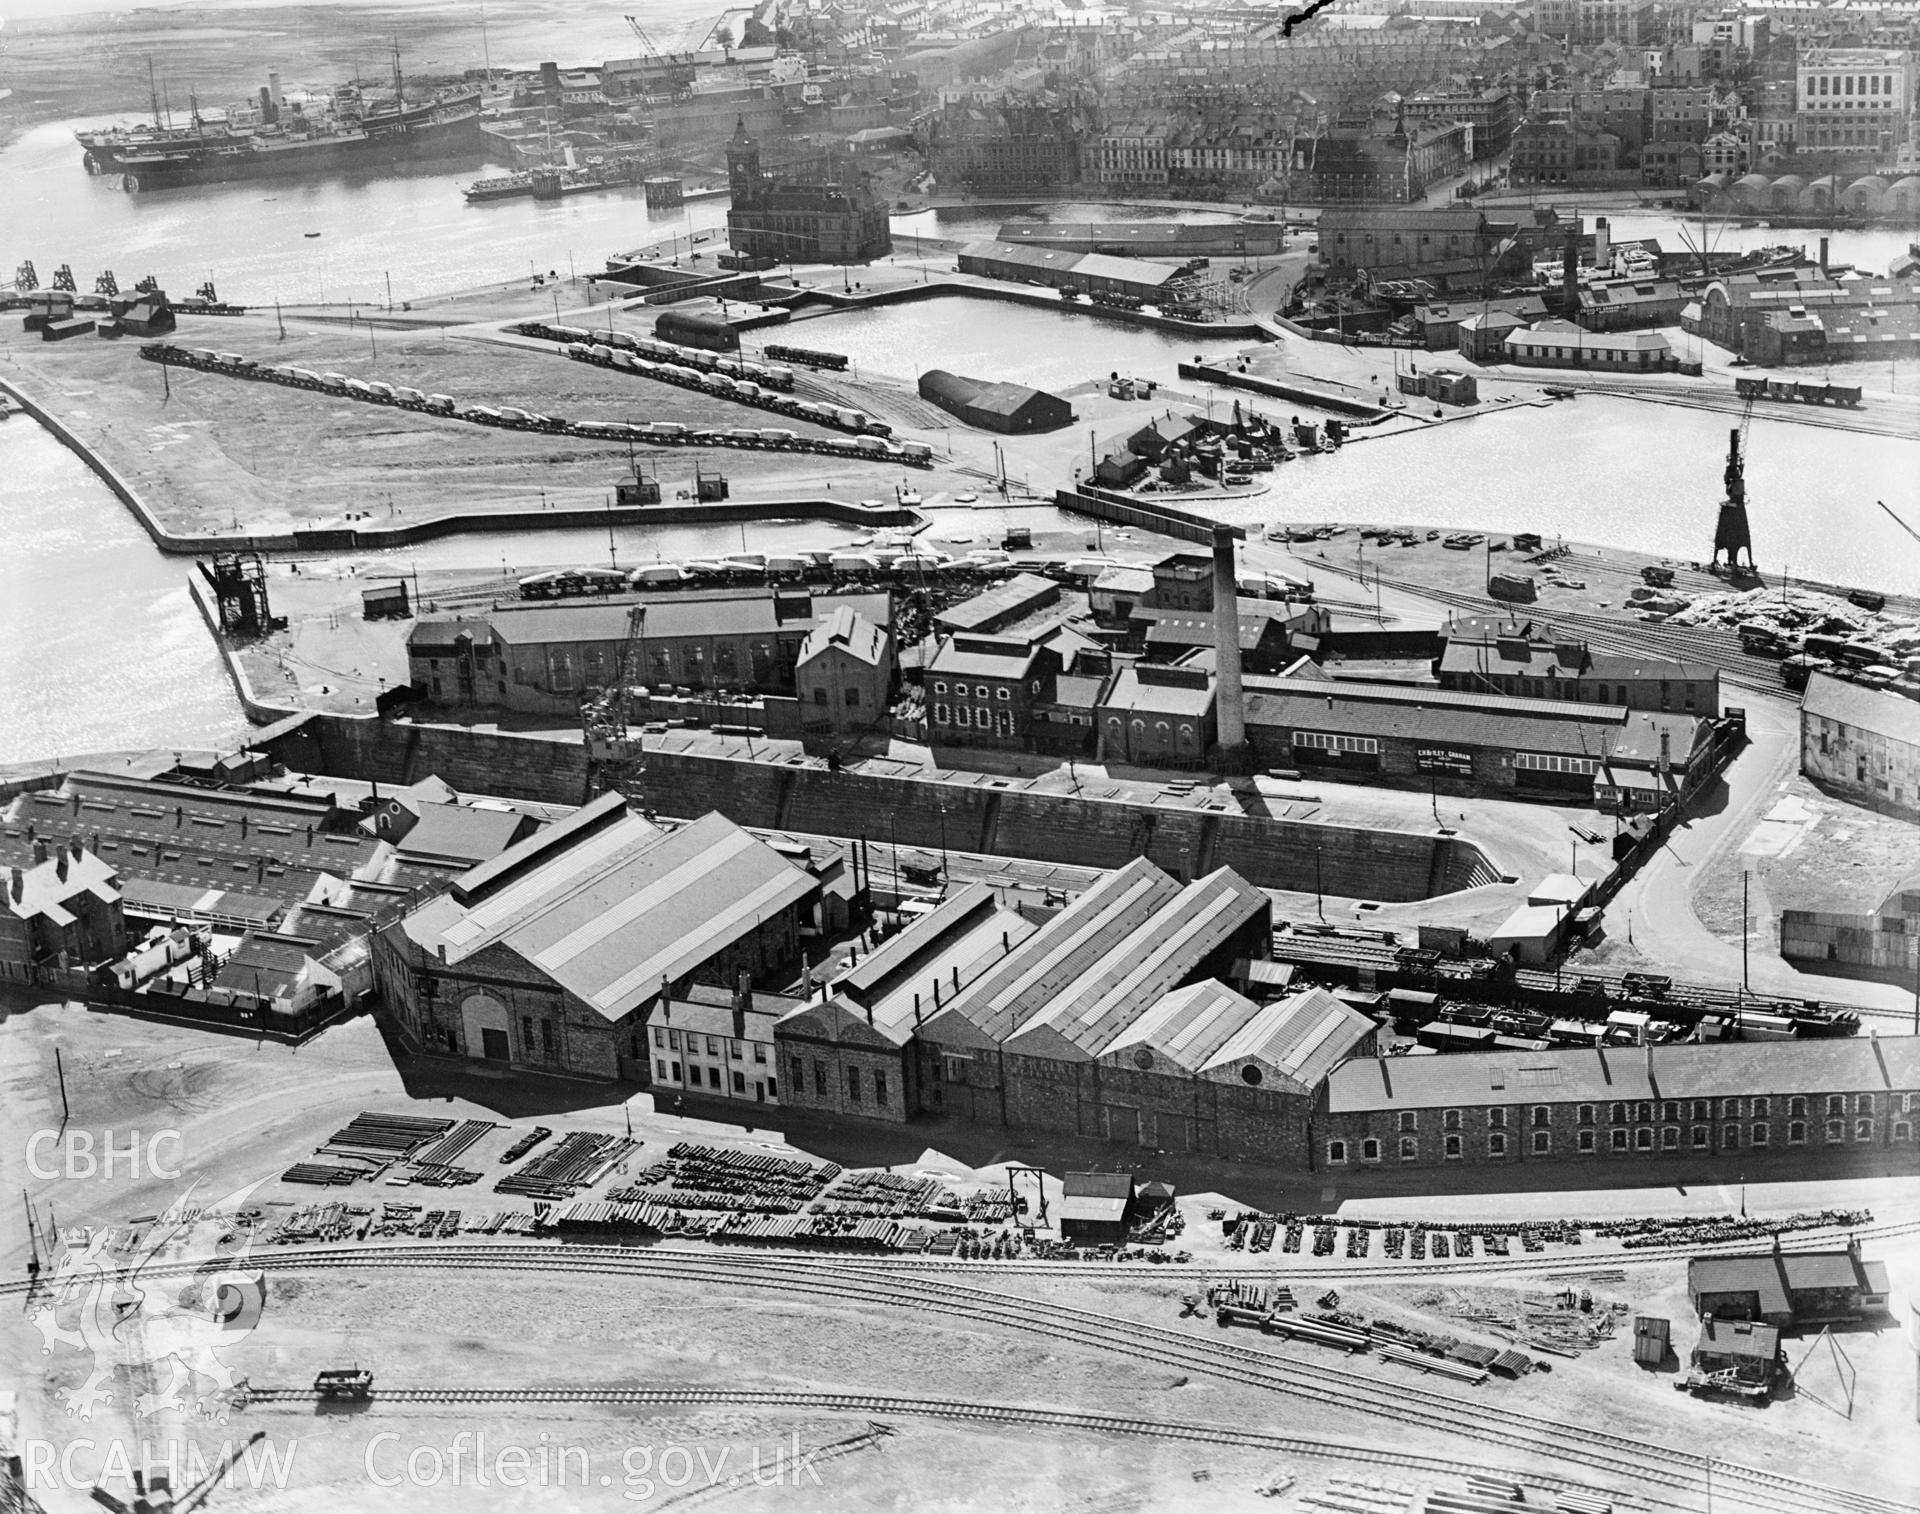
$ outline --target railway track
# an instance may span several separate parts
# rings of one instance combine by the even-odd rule
[[[1294,1436],[1183,1421],[1171,1421],[971,1401],[880,1395],[745,1389],[564,1387],[507,1389],[375,1389],[370,1397],[372,1405],[599,1404],[644,1407],[724,1407],[811,1410],[861,1415],[928,1418],[977,1424],[1074,1430],[1147,1439],[1165,1439],[1375,1465],[1438,1476],[1466,1476],[1504,1470],[1516,1480],[1557,1491],[1586,1492],[1623,1500],[1589,1484],[1515,1468],[1490,1468],[1487,1462],[1399,1452],[1361,1443]],[[249,1388],[248,1403],[304,1405],[321,1401],[310,1388]]]
[[[1175,1367],[1451,1436],[1485,1442],[1620,1479],[1629,1487],[1656,1484],[1686,1499],[1705,1498],[1709,1491],[1768,1514],[1915,1514],[1914,1506],[1852,1490],[1833,1488],[1754,1468],[1707,1458],[1613,1432],[1581,1427],[1416,1386],[1148,1323],[981,1289],[855,1262],[726,1257],[721,1254],[504,1244],[459,1247],[353,1248],[273,1257],[275,1267],[305,1271],[404,1270],[565,1273],[687,1281],[707,1286],[751,1288],[956,1317],[1107,1354]]]
[[[1559,625],[1582,631],[1591,645],[1600,650],[1641,655],[1654,650],[1679,660],[1699,662],[1705,656],[1719,667],[1725,680],[1748,690],[1778,698],[1783,696],[1778,661],[1744,652],[1735,633],[1708,627],[1669,627],[1653,623],[1629,622],[1597,613],[1557,610],[1535,612]],[[1440,589],[1409,579],[1387,574],[1364,575],[1361,570],[1315,560],[1313,567],[1366,583],[1376,577],[1382,585],[1452,608],[1480,615],[1508,616],[1529,609],[1483,595]]]

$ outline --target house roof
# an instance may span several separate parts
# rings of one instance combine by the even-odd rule
[[[75,844],[64,844],[43,863],[8,874],[5,880],[4,894],[8,910],[22,921],[43,918],[58,928],[73,924],[76,917],[67,906],[85,894],[109,904],[121,897],[116,871],[95,854]]]
[[[489,622],[484,618],[444,617],[417,620],[409,630],[406,643],[410,652],[454,647],[462,636],[477,640],[487,640],[489,633]]]
[[[1122,1065],[1147,1066],[1138,1053],[1158,1054],[1188,1073],[1259,1084],[1273,1077],[1306,1095],[1374,1028],[1371,1021],[1323,990],[1313,988],[1261,1006],[1216,981],[1205,981],[1166,994],[1114,1039],[1101,1057]]]
[[[453,966],[486,947],[501,945],[609,1019],[617,1020],[656,995],[663,981],[679,982],[744,934],[812,895],[820,886],[811,875],[716,812],[668,833],[627,812],[619,795],[608,795],[571,819],[592,815],[597,823],[549,840],[551,833],[530,838],[457,882],[454,890],[407,915],[402,926],[413,941]]]
[[[1555,1104],[1694,1097],[1744,1097],[1759,1089],[1821,1094],[1920,1089],[1920,1037],[1861,1037],[1628,1048],[1554,1047],[1545,1050],[1345,1062],[1330,1075],[1328,1089],[1330,1113],[1497,1104]]]
[[[1130,1200],[1134,1196],[1135,1184],[1133,1175],[1128,1173],[1082,1172],[1070,1172],[1063,1175],[1063,1198],[1090,1198]]]
[[[934,617],[935,624],[946,630],[987,633],[1058,601],[1062,587],[1052,580],[1032,573],[1022,572],[982,592],[938,612]]]
[[[1319,731],[1443,744],[1459,743],[1547,753],[1602,757],[1620,742],[1629,712],[1620,707],[1454,693],[1450,691],[1331,681],[1260,679],[1247,678],[1246,721],[1250,727]]]
[[[850,608],[840,605],[825,622],[817,623],[802,646],[798,662],[803,664],[832,650],[838,650],[868,665],[878,667],[884,662],[888,638],[883,630]]]
[[[1801,707],[1803,714],[1867,731],[1910,746],[1920,746],[1920,704],[1894,693],[1870,688],[1816,671],[1808,681]]]
[[[1779,1332],[1776,1327],[1757,1322],[1726,1320],[1709,1316],[1701,1320],[1701,1333],[1696,1350],[1719,1356],[1744,1357],[1763,1362],[1776,1360],[1779,1354]]]
[[[1570,345],[1593,350],[1636,351],[1670,351],[1668,339],[1660,332],[1640,331],[1611,333],[1590,331],[1564,321],[1547,321],[1529,329],[1513,331],[1506,339],[1508,346],[1524,348]]]
[[[1177,682],[1162,675],[1168,670],[1130,665],[1119,670],[1100,703],[1100,708],[1124,710],[1140,713],[1203,718],[1213,709],[1215,692],[1213,679],[1202,676]]]
[[[431,802],[417,805],[418,819],[396,845],[397,852],[410,860],[430,858],[474,865],[497,856],[513,843],[528,818],[519,812]]]
[[[1020,680],[1042,652],[1039,646],[1022,638],[998,638],[978,636],[953,636],[943,641],[926,670],[928,674]]]
[[[647,1023],[705,1035],[735,1037],[733,990],[713,984],[694,983],[674,993],[665,1003],[657,999],[648,1010]],[[772,1043],[774,1022],[802,1007],[803,1000],[755,990],[744,1013],[745,1040]]]

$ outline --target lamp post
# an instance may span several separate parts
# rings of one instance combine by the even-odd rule
[[[1315,875],[1316,909],[1319,922],[1325,923],[1322,875],[1322,847],[1317,843],[1314,848],[1315,860]]]

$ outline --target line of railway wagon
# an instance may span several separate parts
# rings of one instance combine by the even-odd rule
[[[508,328],[516,333],[561,344],[569,358],[647,378],[839,430],[885,444],[893,428],[858,408],[791,397],[795,379],[791,368],[617,332],[597,333],[570,326],[531,321]],[[923,443],[893,444],[898,450],[866,444],[871,451],[885,450],[909,462],[931,466],[931,447]]]
[[[673,422],[576,421],[509,406],[463,405],[452,396],[329,372],[321,373],[291,365],[271,365],[234,353],[150,343],[139,349],[144,360],[251,380],[269,382],[481,425],[590,439],[664,446],[701,446],[816,454],[931,469],[932,449],[925,443],[893,441],[885,423],[869,422],[866,426],[813,412],[837,408],[790,401],[781,413],[862,434],[843,437],[807,437],[788,430],[691,426]],[[735,381],[718,374],[705,376],[709,383],[685,385],[721,393],[710,385]],[[680,381],[657,367],[668,383]],[[754,403],[736,391],[728,397]]]

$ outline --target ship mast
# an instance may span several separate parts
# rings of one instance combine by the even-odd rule
[[[393,50],[393,69],[396,97],[396,109],[404,112],[404,98],[399,47],[396,34]]]
[[[161,115],[158,86],[152,56],[148,58],[150,81],[150,99],[154,124],[156,131],[161,129]]]

